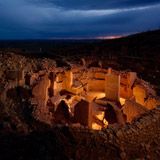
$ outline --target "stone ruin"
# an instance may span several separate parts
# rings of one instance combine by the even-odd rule
[[[29,98],[30,102],[33,107],[33,115],[35,119],[53,126],[58,124],[74,126],[75,127],[87,127],[85,128],[100,130],[111,125],[124,125],[126,122],[131,123],[136,118],[140,116],[149,110],[156,108],[160,104],[160,100],[157,96],[152,86],[148,83],[138,78],[137,74],[135,72],[117,71],[110,68],[106,69],[99,67],[93,67],[87,68],[83,61],[83,65],[74,65],[69,68],[56,67],[52,67],[49,69],[40,70],[37,72],[27,72],[24,70],[7,70],[7,79],[11,80],[1,93],[1,101],[5,102],[7,90],[19,86],[31,89],[31,94]]]

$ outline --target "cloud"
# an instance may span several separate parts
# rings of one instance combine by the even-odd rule
[[[44,4],[61,6],[61,7],[69,9],[87,9],[85,10],[92,9],[111,9],[122,8],[126,8],[142,6],[152,5],[160,3],[160,1],[158,0],[28,0],[38,4]]]
[[[160,6],[159,1],[153,0],[152,1],[146,0],[142,2],[129,0],[94,0],[94,6],[93,4],[93,0],[85,0],[87,1],[82,0],[76,1],[71,0],[67,0],[68,4],[65,0],[31,0],[13,0],[15,1],[7,0],[4,1],[0,0],[0,39],[21,38],[19,39],[26,38],[75,38],[79,37],[84,38],[100,37],[101,36],[126,34],[134,32],[138,32],[159,27],[160,25]]]

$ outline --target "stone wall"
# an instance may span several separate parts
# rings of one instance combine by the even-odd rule
[[[91,159],[94,160],[104,160],[109,159],[116,160],[120,160],[145,159],[158,160],[160,155],[160,118],[160,108],[155,108],[157,109],[151,110],[146,113],[140,118],[136,119],[132,124],[127,124],[123,127],[117,127],[119,126],[112,127],[108,127],[110,128],[100,131],[96,131],[79,128],[80,129],[73,129],[75,128],[70,129],[70,133],[71,133],[73,137],[73,141],[75,141],[74,149],[70,146],[65,146],[65,150],[71,159],[72,158],[78,160],[82,159],[85,160]],[[74,154],[74,158],[72,157]]]
[[[105,91],[105,80],[92,79],[88,81],[88,91],[92,91],[103,92]]]

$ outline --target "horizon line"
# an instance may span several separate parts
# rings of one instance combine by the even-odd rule
[[[120,35],[116,34],[118,35],[113,34],[115,35],[104,36],[106,35],[102,36],[92,37],[65,37],[59,38],[61,37],[41,38],[17,38],[16,40],[16,38],[0,39],[0,41],[23,41],[34,40],[32,41],[37,40],[51,41],[54,40],[52,41],[57,40],[57,41],[60,40],[58,41],[62,40],[66,41],[69,40],[82,41],[93,40],[97,41],[95,40],[99,41],[97,40],[110,40],[119,39],[134,35],[143,33],[155,31],[160,30],[159,28],[152,30],[148,30],[140,32],[136,32],[128,33]]]

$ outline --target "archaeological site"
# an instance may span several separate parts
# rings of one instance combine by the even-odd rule
[[[82,56],[75,59],[69,60],[65,57],[56,58],[27,56],[25,54],[21,54],[9,51],[0,53],[0,121],[0,143],[2,144],[0,148],[0,156],[4,159],[10,159],[11,155],[19,159],[39,159],[47,159],[45,156],[52,157],[56,160],[66,159],[85,160],[91,159],[100,160],[106,159],[121,160],[130,160],[134,159],[138,160],[145,159],[157,160],[160,155],[160,148],[159,144],[160,140],[160,98],[157,90],[157,86],[142,78],[138,70],[130,69],[118,69],[118,61],[113,57],[108,57],[108,63],[104,60],[99,58],[95,59],[92,57]],[[7,154],[6,150],[12,150],[10,154]]]
[[[24,41],[0,41],[0,160],[103,160],[160,160],[160,58],[159,52],[160,48],[160,31],[148,32],[113,40],[76,40],[48,41],[36,40],[32,41],[28,40]]]
[[[33,112],[32,115],[36,120],[44,123],[50,126],[59,125],[65,125],[77,128],[86,128],[96,130],[100,130],[105,129],[109,126],[114,126],[118,125],[123,126],[127,123],[132,123],[133,120],[137,118],[160,105],[160,98],[157,96],[153,86],[149,83],[139,78],[136,72],[115,70],[111,68],[93,67],[88,68],[85,59],[80,59],[81,64],[70,64],[70,67],[56,67],[56,61],[52,60],[48,61],[45,59],[40,61],[41,69],[36,72],[32,70],[32,66],[28,68],[28,65],[33,65],[26,62],[26,58],[12,54],[10,54],[10,59],[19,58],[17,65],[14,69],[10,64],[8,58],[6,64],[9,68],[4,71],[4,80],[8,83],[1,87],[1,104],[7,104],[10,100],[15,101],[22,101],[24,104],[24,108],[26,103],[30,104],[30,108]]]
[[[160,160],[160,0],[0,0],[0,160]]]

